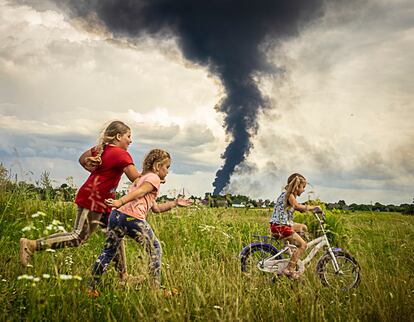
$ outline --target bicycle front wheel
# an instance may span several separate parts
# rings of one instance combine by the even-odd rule
[[[324,285],[334,288],[338,288],[342,290],[346,291],[358,285],[360,281],[360,269],[359,265],[355,259],[349,254],[341,251],[337,251],[333,253],[340,269],[336,272],[332,256],[328,253],[323,256],[318,262],[317,267],[317,273],[321,280]]]

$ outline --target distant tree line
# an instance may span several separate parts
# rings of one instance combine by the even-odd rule
[[[205,193],[204,199],[202,199],[202,203],[208,206],[213,207],[234,207],[257,208],[264,208],[273,207],[275,203],[267,199],[260,199],[256,200],[244,195],[233,195],[229,194],[221,195],[214,195],[210,193]]]
[[[0,191],[8,191],[12,192],[14,191],[24,195],[30,198],[44,200],[50,200],[73,201],[77,192],[77,188],[73,181],[73,177],[67,177],[66,182],[57,187],[53,187],[54,180],[52,180],[49,172],[45,171],[42,173],[39,180],[32,183],[28,183],[24,181],[18,181],[16,175],[13,177],[9,175],[9,171],[0,162]]]
[[[406,214],[414,215],[414,198],[411,204],[406,203],[398,205],[388,204],[384,205],[376,201],[374,204],[359,204],[353,203],[348,206],[344,200],[340,200],[335,203],[327,203],[326,205],[328,209],[335,209],[355,211],[364,211],[387,212],[400,212]]]
[[[52,180],[49,172],[45,171],[41,174],[39,180],[34,183],[28,183],[24,181],[18,181],[17,176],[11,177],[9,172],[0,162],[0,191],[19,191],[19,193],[23,193],[27,196],[42,200],[50,200],[73,201],[77,192],[77,188],[73,181],[73,177],[67,177],[66,182],[57,187],[53,187],[54,180]],[[188,197],[196,203],[202,204],[209,207],[232,207],[255,208],[274,208],[274,201],[267,199],[258,199],[256,200],[244,195],[233,195],[229,194],[219,195],[214,195],[206,192],[204,198],[193,196]],[[334,209],[354,211],[398,212],[414,215],[414,198],[411,204],[406,203],[398,205],[389,204],[385,205],[378,202],[374,204],[359,204],[353,203],[348,206],[343,199],[335,203],[326,203],[327,209]],[[157,198],[158,202],[168,201],[180,196],[174,196],[162,195]],[[126,194],[126,191],[119,191],[118,197]]]

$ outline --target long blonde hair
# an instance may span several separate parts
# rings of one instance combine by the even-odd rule
[[[154,172],[156,163],[161,163],[168,159],[172,160],[171,159],[170,154],[167,152],[163,150],[159,149],[153,149],[148,153],[144,159],[143,163],[143,167],[142,174],[144,174],[150,172]]]
[[[300,185],[307,182],[304,176],[298,173],[293,173],[295,174],[290,175],[287,181],[287,185],[285,187],[286,193],[284,203],[285,210],[288,206],[288,201],[291,194],[293,194],[296,199],[297,195],[297,190]]]
[[[96,156],[85,158],[88,165],[93,167],[98,166],[102,164],[101,156],[103,152],[106,145],[114,142],[118,134],[122,135],[130,131],[130,128],[124,123],[120,121],[112,121],[101,133],[96,148],[97,154]]]

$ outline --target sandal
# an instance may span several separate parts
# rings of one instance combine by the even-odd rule
[[[299,279],[300,275],[299,273],[295,271],[285,270],[284,269],[283,273],[285,276],[294,280],[295,280]]]
[[[179,295],[179,291],[175,288],[170,289],[172,290],[167,289],[163,289],[163,294],[164,298],[171,298],[171,297]]]
[[[89,288],[87,291],[87,296],[90,298],[96,298],[100,296],[100,294],[98,290]]]
[[[33,253],[29,248],[28,244],[29,240],[25,238],[21,238],[20,241],[20,250],[19,252],[21,264],[25,267],[27,267],[33,255]]]

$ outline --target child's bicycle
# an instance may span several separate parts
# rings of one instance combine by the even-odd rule
[[[331,287],[338,288],[345,291],[357,286],[360,280],[360,267],[356,260],[349,254],[338,248],[332,248],[328,240],[323,224],[325,217],[323,212],[320,218],[316,212],[314,214],[319,223],[323,235],[307,243],[307,251],[310,250],[305,259],[298,260],[296,270],[299,274],[303,273],[306,265],[313,259],[316,254],[322,247],[326,246],[326,251],[319,259],[316,266],[316,273],[319,277],[324,285]],[[284,247],[279,251],[272,243],[279,239],[267,236],[252,235],[260,240],[252,243],[245,247],[240,253],[242,271],[248,273],[253,273],[258,270],[264,272],[282,275],[296,246],[286,241]]]

